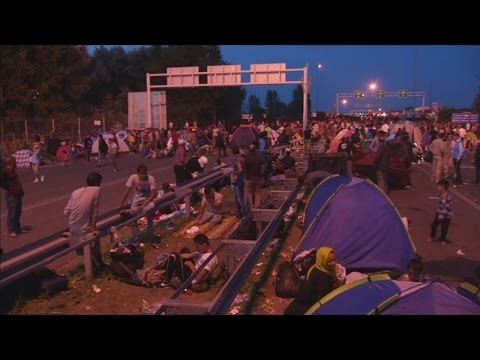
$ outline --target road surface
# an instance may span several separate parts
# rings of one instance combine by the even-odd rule
[[[175,179],[173,171],[173,158],[159,159],[153,159],[142,161],[139,155],[133,154],[125,154],[120,156],[118,164],[120,171],[114,174],[111,164],[101,168],[94,164],[88,164],[83,161],[71,163],[66,168],[57,164],[42,166],[41,170],[45,176],[45,181],[41,183],[33,183],[34,178],[31,169],[19,169],[19,175],[25,191],[21,221],[22,226],[32,226],[32,232],[20,235],[16,238],[9,238],[6,223],[6,206],[4,198],[4,193],[2,189],[1,214],[1,225],[0,244],[5,254],[13,250],[38,241],[67,228],[68,227],[67,218],[62,214],[73,190],[86,185],[86,177],[89,172],[97,170],[103,177],[100,208],[100,216],[114,209],[119,205],[126,181],[130,175],[136,172],[137,165],[143,162],[148,166],[149,174],[154,175],[158,189],[162,183],[167,182],[173,183]],[[216,157],[211,156],[206,170],[211,168]]]

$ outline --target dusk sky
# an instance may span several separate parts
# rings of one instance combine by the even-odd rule
[[[308,63],[312,81],[311,95],[313,111],[333,111],[337,92],[351,92],[368,88],[368,84],[375,81],[380,89],[388,91],[406,90],[415,91],[426,91],[426,102],[429,106],[432,101],[460,108],[469,108],[479,87],[478,76],[480,72],[480,46],[406,46],[392,45],[386,46],[358,45],[352,46],[312,45],[277,45],[273,46],[247,45],[222,45],[224,59],[233,64],[241,64],[243,70],[249,69],[249,64],[268,63],[286,63],[288,68],[304,67]],[[289,102],[293,86],[247,87],[249,93],[258,95],[263,104],[267,89],[274,89],[278,91],[282,100]],[[402,109],[408,105],[421,106],[421,98],[408,98],[406,99],[384,99],[381,104],[377,100],[373,103],[386,109]],[[353,108],[353,100],[346,107]],[[322,64],[322,69],[318,71],[317,64]],[[125,49],[130,49],[136,46],[128,45]]]

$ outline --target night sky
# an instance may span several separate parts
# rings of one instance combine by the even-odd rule
[[[385,46],[332,46],[318,45],[313,46],[283,45],[267,46],[251,45],[227,45],[222,47],[224,59],[230,63],[242,65],[242,70],[248,70],[250,64],[265,63],[286,63],[288,68],[304,67],[308,63],[312,82],[311,95],[313,111],[333,111],[337,92],[352,92],[356,90],[366,90],[371,82],[376,82],[379,89],[390,91],[404,90],[417,91],[427,91],[426,104],[430,105],[432,101],[459,108],[469,108],[479,85],[478,75],[480,75],[480,46],[401,46],[397,45]],[[406,99],[384,99],[381,103],[377,100],[372,101],[362,100],[383,108],[403,110],[405,106],[421,106],[421,98],[408,98]],[[289,86],[262,87],[248,87],[249,94],[256,94],[264,104],[267,89],[274,89],[278,91],[282,100],[289,102],[293,86]],[[343,110],[354,109],[354,101],[350,101]],[[322,69],[318,71],[317,64],[322,64]],[[362,108],[364,104],[358,103],[357,107]],[[135,46],[129,45],[125,49],[133,48]]]

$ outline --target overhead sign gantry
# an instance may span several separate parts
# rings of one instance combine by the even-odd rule
[[[200,71],[199,66],[185,67],[171,67],[166,69],[166,73],[146,73],[147,102],[146,106],[147,110],[146,127],[152,127],[151,100],[151,95],[152,89],[161,89],[184,88],[240,86],[279,85],[294,85],[301,84],[303,89],[303,124],[304,130],[307,126],[308,116],[308,94],[310,90],[310,80],[308,76],[308,65],[303,68],[296,68],[288,69],[285,63],[275,63],[271,64],[251,64],[249,70],[242,70],[240,65],[224,65],[208,66],[206,71]],[[160,127],[166,128],[166,118]]]

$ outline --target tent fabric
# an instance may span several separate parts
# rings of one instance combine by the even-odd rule
[[[393,204],[377,186],[368,180],[357,178],[334,177],[328,179],[321,183],[311,195],[305,213],[304,235],[294,254],[295,258],[299,253],[326,246],[333,248],[337,255],[337,261],[351,271],[371,271],[388,270],[406,272],[410,260],[416,258],[416,251],[410,236],[404,226],[400,215]]]
[[[121,136],[110,134],[112,133],[102,133],[103,138],[107,143],[108,146],[108,139],[113,138],[115,135],[118,141],[119,149],[120,154],[121,153],[129,153],[130,151],[129,147],[121,137]],[[99,140],[99,138],[97,138],[92,146],[92,154],[98,154]]]
[[[361,279],[341,287],[337,289],[320,300],[307,311],[306,315],[366,315],[370,314],[393,315],[480,315],[480,304],[462,296],[445,284],[438,282],[431,282],[425,283],[394,281],[389,279],[387,275],[376,275]]]
[[[308,228],[308,227],[319,211],[332,195],[344,184],[350,182],[353,178],[346,176],[332,175],[325,179],[316,186],[308,200],[306,207],[305,215],[304,228]]]
[[[242,147],[246,149],[254,142],[259,139],[259,133],[250,126],[241,126],[235,130],[230,141],[230,146],[236,146],[240,148]]]
[[[376,313],[376,309],[395,300],[399,297],[401,290],[397,284],[386,275],[376,275],[361,279],[341,287],[326,296],[314,305],[306,314],[309,315],[364,315]]]
[[[422,135],[419,127],[415,124],[408,121],[404,122],[400,122],[393,125],[393,126],[390,130],[390,134],[391,134],[395,135],[399,128],[401,128],[405,130],[409,135],[413,142],[420,144],[422,143]]]
[[[19,168],[30,168],[31,166],[31,161],[32,153],[30,150],[26,149],[23,149],[16,151],[13,155],[16,161],[16,167]]]
[[[480,305],[460,295],[456,291],[445,284],[437,282],[432,282],[408,294],[409,295],[402,296],[395,302],[380,313],[383,315],[480,315]]]

